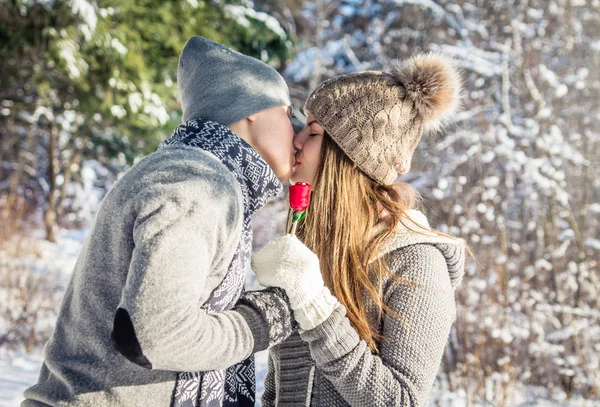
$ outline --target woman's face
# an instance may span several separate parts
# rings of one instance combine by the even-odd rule
[[[294,136],[294,147],[296,150],[296,161],[294,165],[291,180],[292,184],[300,182],[308,183],[314,186],[321,159],[321,152],[324,130],[317,122],[314,116],[311,113],[307,118],[307,123],[304,129]]]

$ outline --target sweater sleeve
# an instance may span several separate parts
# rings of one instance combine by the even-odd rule
[[[275,407],[276,397],[276,387],[275,378],[276,374],[274,362],[271,352],[269,352],[268,361],[268,371],[264,383],[264,391],[261,399],[261,403],[263,407]]]
[[[228,179],[214,176],[169,184],[159,184],[140,194],[135,205],[136,218],[133,230],[133,251],[125,285],[115,317],[112,339],[117,350],[131,361],[147,368],[176,371],[200,371],[224,369],[246,358],[256,351],[264,349],[270,343],[268,322],[254,300],[247,301],[230,311],[210,313],[201,308],[207,278],[216,266],[227,267],[241,234],[242,216],[241,196]],[[264,297],[272,300],[282,298],[282,293],[272,290],[264,292]],[[291,322],[278,320],[272,324],[286,325]]]
[[[340,304],[328,320],[316,328],[302,333],[302,338],[309,343],[311,354],[320,370],[350,406],[374,405],[379,406],[424,406],[437,374],[451,327],[456,315],[454,295],[445,259],[439,250],[433,246],[419,244],[400,249],[411,252],[399,257],[405,260],[392,261],[392,271],[406,279],[408,283],[392,282],[384,295],[384,301],[402,320],[386,312],[383,321],[383,340],[379,349],[379,355],[374,355],[354,330],[345,314],[345,308]]]

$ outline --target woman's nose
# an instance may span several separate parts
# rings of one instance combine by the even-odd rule
[[[301,151],[304,143],[303,130],[295,135],[293,139],[293,143],[295,150],[300,151]]]

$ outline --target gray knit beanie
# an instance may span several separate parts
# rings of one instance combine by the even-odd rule
[[[461,83],[459,74],[452,60],[437,54],[420,54],[402,63],[394,63],[390,73],[370,71],[339,76],[324,82],[308,97],[304,112],[313,114],[318,122],[335,141],[346,154],[360,169],[377,182],[388,185],[393,183],[399,175],[408,172],[414,151],[425,130],[436,130],[454,114],[458,108]]]
[[[260,111],[277,106],[292,106],[287,85],[282,77],[276,70],[259,60],[232,50],[222,45],[195,35],[186,44],[180,56],[177,75],[178,87],[182,105],[184,122],[199,118],[214,121],[226,127]]]

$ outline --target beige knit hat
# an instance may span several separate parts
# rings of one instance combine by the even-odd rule
[[[309,96],[305,105],[305,112],[313,114],[318,122],[357,166],[373,179],[382,184],[391,184],[402,174],[408,172],[414,151],[424,131],[438,130],[458,109],[461,86],[460,76],[452,60],[437,54],[420,54],[402,63],[395,63],[391,68],[391,73],[368,71],[339,76],[324,82]]]

